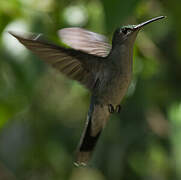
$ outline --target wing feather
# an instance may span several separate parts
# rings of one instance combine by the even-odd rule
[[[62,41],[66,44],[74,49],[79,50],[80,50],[89,54],[95,55],[98,56],[105,57],[109,54],[111,49],[111,45],[109,44],[107,39],[105,36],[80,28],[75,27],[73,28],[65,28],[58,31],[58,34]]]
[[[39,37],[41,36],[29,35],[20,35],[16,33],[12,32],[8,32],[16,38],[27,48],[37,55],[43,60],[57,69],[71,79],[79,81],[80,83],[84,85],[89,89],[91,90],[93,88],[95,80],[95,75],[94,68],[92,67],[96,67],[99,66],[101,62],[101,58],[96,56],[87,54],[83,52],[72,49],[68,49],[52,44],[42,41]]]

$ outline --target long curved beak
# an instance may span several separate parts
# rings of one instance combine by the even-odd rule
[[[144,26],[155,21],[165,18],[167,16],[158,16],[160,17],[156,17],[144,22],[134,26],[135,31],[136,30],[140,29]]]

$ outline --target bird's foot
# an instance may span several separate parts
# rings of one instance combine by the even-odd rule
[[[120,106],[122,105],[118,105],[114,108],[115,107],[111,104],[108,104],[108,109],[110,113],[114,113],[115,112],[120,113],[122,107]]]
[[[115,109],[114,111],[114,108],[112,104],[108,104],[108,109],[110,113],[114,113]]]
[[[73,164],[77,167],[85,167],[87,164],[83,162],[74,162]]]
[[[120,112],[122,108],[121,105],[117,105],[115,110],[117,113],[121,113]]]

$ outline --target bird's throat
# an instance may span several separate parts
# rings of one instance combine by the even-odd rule
[[[115,67],[120,69],[121,73],[126,74],[131,74],[132,72],[133,56],[133,46],[128,48],[127,46],[123,44],[124,45],[119,46],[114,48],[111,53],[109,59],[110,57],[110,62],[115,65]]]

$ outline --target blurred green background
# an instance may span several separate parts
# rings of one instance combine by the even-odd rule
[[[1,0],[0,5],[0,180],[181,180],[181,175],[181,20],[181,0],[67,0]],[[134,76],[126,97],[122,103],[123,108],[120,114],[112,115],[100,139],[89,167],[85,168],[77,168],[73,166],[74,151],[81,135],[89,105],[90,93],[83,87],[76,82],[70,80],[46,65],[8,34],[6,30],[12,30],[42,33],[58,43],[57,30],[65,27],[78,26],[106,35],[110,40],[116,27],[123,25],[139,23],[159,15],[166,15],[167,19],[148,25],[138,34],[134,50]]]

